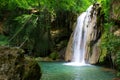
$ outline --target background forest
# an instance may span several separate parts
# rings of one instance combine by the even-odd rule
[[[99,61],[101,63],[107,63],[112,66],[110,67],[116,68],[119,72],[120,70],[120,28],[120,4],[119,6],[120,2],[119,0],[0,0],[0,45],[2,46],[19,47],[25,50],[26,54],[28,54],[35,57],[43,57],[50,56],[55,59],[58,57],[58,53],[65,51],[70,35],[73,30],[73,26],[76,21],[77,17],[78,16],[83,12],[92,4],[96,2],[97,2],[101,3],[102,9],[102,13],[104,17],[103,26],[103,31],[101,39],[101,46],[100,44],[101,50],[101,55]],[[107,62],[108,60],[106,59],[111,59],[111,62]],[[63,58],[65,57],[61,56],[59,56]],[[113,4],[114,10],[112,7]],[[120,75],[120,73],[117,74]]]

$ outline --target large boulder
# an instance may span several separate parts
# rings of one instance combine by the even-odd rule
[[[16,48],[4,47],[0,47],[0,80],[39,80],[41,76],[40,69],[39,65],[33,60],[30,61],[25,59],[24,57],[24,53],[23,55],[24,51],[22,49]]]

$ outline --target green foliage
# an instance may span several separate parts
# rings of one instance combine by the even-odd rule
[[[77,0],[76,5],[79,5],[77,6],[78,12],[82,12],[86,11],[86,10],[90,5],[94,3],[92,0],[83,0],[85,1],[81,0]]]
[[[100,60],[101,62],[105,60],[104,59],[107,55],[111,56],[112,60],[112,63],[115,64],[113,65],[117,67],[118,73],[117,75],[120,76],[120,66],[119,68],[120,64],[120,49],[119,51],[120,47],[120,37],[115,35],[114,33],[117,29],[115,26],[117,25],[110,20],[111,13],[110,15],[111,6],[109,5],[113,4],[112,1],[114,0],[101,0],[101,3],[103,7],[103,9],[102,9],[105,15],[104,14],[105,19],[104,24],[104,33],[102,34],[101,43],[101,53]],[[115,11],[113,12],[117,13],[118,10],[119,13],[119,9],[117,9],[117,11]]]
[[[113,34],[115,33],[111,31],[113,28],[116,29],[112,26],[116,26],[112,23],[105,23],[104,28],[104,32],[101,39],[101,53],[100,60],[101,62],[105,60],[103,59],[107,56],[106,55],[116,56],[116,58],[112,59],[113,62],[111,63],[115,64],[114,67],[116,65],[118,68],[118,70],[119,72],[120,70],[120,66],[119,68],[120,65],[120,49],[119,51],[120,45],[120,37]],[[120,77],[120,73],[118,72],[118,77],[119,75]]]
[[[59,58],[59,54],[55,51],[53,52],[48,56],[52,59],[55,60]]]
[[[0,3],[0,9],[8,9],[9,4],[9,2],[11,6],[11,4],[13,1],[13,0],[12,1],[8,0],[4,1],[6,0],[1,0]],[[14,5],[13,6],[13,7],[10,6],[10,9],[11,7],[13,10]]]
[[[103,62],[105,57],[106,57],[107,53],[107,49],[105,48],[103,49],[101,49],[101,55],[99,61],[99,62]]]
[[[64,22],[66,23],[65,24],[70,24],[70,20],[65,19],[71,17],[71,15],[68,16],[68,12],[69,14],[73,13],[77,14],[82,12],[86,10],[91,4],[95,2],[94,0],[10,0],[4,1],[6,0],[1,0],[0,7],[0,9],[4,10],[8,10],[8,13],[11,14],[9,17],[7,24],[6,28],[7,28],[11,29],[8,31],[10,35],[8,38],[9,38],[10,46],[18,46],[23,48],[26,49],[26,48],[34,52],[34,55],[41,56],[46,56],[47,54],[51,49],[53,45],[52,44],[51,36],[50,32],[51,26],[51,22],[58,19],[59,18],[61,22]],[[65,27],[67,27],[60,23],[58,25]],[[64,15],[68,17],[65,17],[60,13],[66,14]],[[66,43],[61,43],[64,45],[66,45]],[[0,16],[4,16],[2,15],[0,14]],[[68,27],[70,26],[68,25],[67,25]],[[34,11],[36,12],[33,12]]]
[[[8,44],[8,38],[6,36],[2,35],[0,35],[0,46],[3,46]]]
[[[0,5],[0,9],[1,9],[5,10],[3,9],[10,10],[14,10],[18,8],[30,9],[38,5],[38,0],[8,0],[4,1],[6,0],[1,0]]]
[[[112,28],[114,26],[113,23],[107,23],[104,25],[104,29],[105,30],[102,36],[102,38],[101,38],[101,48],[103,52],[102,52],[102,57],[104,56],[105,57],[107,54],[116,54],[119,51],[115,49],[119,48],[120,45],[120,38],[118,36],[115,36],[112,32],[110,32],[110,29],[112,29]],[[102,61],[104,61],[102,60]],[[102,58],[103,59],[103,58]]]
[[[116,62],[118,67],[118,71],[117,76],[119,76],[120,78],[120,49],[117,53],[117,61]]]
[[[11,46],[18,46],[24,48],[26,48],[32,51],[33,50],[34,50],[35,55],[40,56],[41,54],[41,53],[46,55],[47,51],[49,51],[50,50],[52,46],[51,35],[50,36],[51,21],[58,17],[55,16],[61,16],[57,13],[64,12],[73,12],[75,13],[85,11],[90,4],[91,6],[92,1],[90,0],[83,0],[85,1],[79,0],[44,0],[10,0],[6,0],[8,1],[1,0],[0,7],[0,9],[5,10],[3,9],[8,10],[12,12],[8,21],[6,25],[6,29],[7,28],[11,29],[9,31],[10,36],[9,37],[9,41]],[[15,12],[16,10],[18,11],[17,13]],[[34,10],[37,12],[32,12]],[[1,16],[3,16],[2,13]],[[3,44],[2,42],[1,44]],[[42,56],[44,56],[43,54]]]
[[[23,14],[23,15],[16,17],[15,20],[17,23],[17,27],[16,25],[12,27],[15,27],[11,29],[11,32],[14,31],[10,39],[11,40],[9,40],[12,45],[21,47],[25,49],[27,49],[31,51],[34,50],[34,53],[37,53],[33,55],[37,56],[43,56],[47,55],[43,53],[47,53],[47,49],[48,50],[50,49],[49,45],[50,47],[50,41],[49,28],[48,24],[44,24],[45,21],[42,19],[45,18],[46,21],[46,18],[44,17],[45,16],[41,14],[40,16],[35,14]],[[44,55],[41,55],[42,52]]]
[[[32,15],[33,14],[29,15],[24,15],[26,14],[20,16],[16,18],[15,18],[14,22],[18,25],[16,26],[17,25],[12,25],[12,29],[11,27],[10,31],[11,29],[10,33],[11,31],[11,36],[9,40],[10,43],[15,46],[20,46],[21,48],[24,44],[25,43],[30,41],[30,35],[29,37],[30,33],[36,24],[36,16]],[[29,45],[28,49],[30,47]]]
[[[105,20],[107,20],[108,21],[110,14],[109,14],[111,6],[110,8],[110,6],[111,0],[101,0],[101,2],[103,9],[105,15],[103,16],[105,16]]]

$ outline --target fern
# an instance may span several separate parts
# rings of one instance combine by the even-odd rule
[[[22,31],[27,23],[30,19],[32,15],[23,15],[21,16],[16,18],[16,20],[20,19],[21,20],[19,20],[22,25],[20,28],[20,29],[17,30],[17,31],[12,37],[9,41],[10,41],[16,37],[20,32],[21,31]],[[21,18],[21,17],[22,17],[23,18]]]

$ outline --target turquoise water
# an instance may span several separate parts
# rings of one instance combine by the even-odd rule
[[[63,65],[64,62],[42,62],[38,63],[40,64],[42,72],[43,73],[42,76],[41,80],[113,80],[111,79],[115,77],[115,75],[112,71],[103,69],[102,67],[94,66],[71,66]]]

